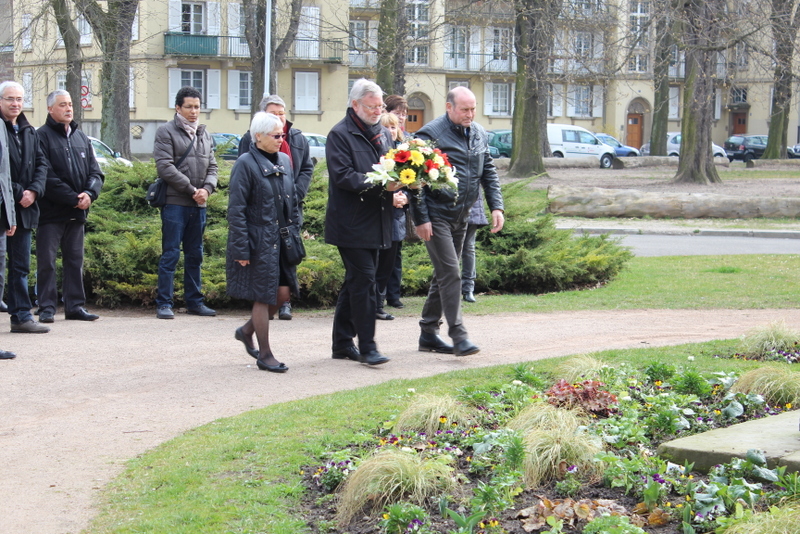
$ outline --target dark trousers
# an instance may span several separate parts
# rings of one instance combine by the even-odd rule
[[[33,319],[31,312],[32,305],[28,285],[28,278],[30,270],[31,248],[32,230],[22,228],[18,226],[14,235],[6,237],[7,243],[7,252],[8,274],[7,280],[8,286],[7,297],[9,313],[11,314],[11,322],[17,324],[29,321]]]
[[[378,349],[374,339],[376,320],[376,275],[378,264],[378,249],[338,248],[345,267],[345,279],[338,296],[334,317],[332,341],[332,347],[334,351],[354,345],[354,337],[358,337],[358,349],[363,353]]]
[[[84,225],[82,221],[71,220],[66,222],[41,224],[37,232],[37,281],[39,308],[41,312],[55,313],[57,307],[58,297],[56,283],[56,259],[60,248],[62,256],[62,291],[66,315],[75,312],[85,306],[85,294],[83,282],[84,234]]]
[[[390,248],[379,250],[377,273],[376,271],[376,301],[378,309],[382,309],[387,292],[388,285],[394,271],[400,243],[395,241]]]
[[[428,296],[423,307],[420,325],[423,331],[438,335],[443,315],[448,323],[448,334],[456,344],[468,337],[462,322],[461,297],[460,259],[467,227],[467,222],[453,223],[435,218],[432,222],[433,235],[430,240],[425,242],[434,270]]]
[[[402,269],[402,241],[396,241],[397,251],[394,264],[394,267],[388,281],[386,288],[386,298],[390,301],[398,301],[401,297]]]

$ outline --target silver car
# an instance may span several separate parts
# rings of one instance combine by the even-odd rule
[[[312,133],[303,132],[303,134],[306,138],[308,140],[310,152],[310,158],[315,166],[319,160],[325,158],[325,146],[327,138],[323,135]]]
[[[667,135],[667,156],[679,156],[680,154],[681,132],[669,132]],[[712,153],[713,157],[727,157],[724,148],[712,142]],[[648,142],[641,147],[640,149],[642,156],[650,156],[650,143]]]

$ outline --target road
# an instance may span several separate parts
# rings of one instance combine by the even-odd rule
[[[630,246],[636,255],[644,257],[660,256],[711,255],[770,254],[800,254],[800,239],[745,237],[646,234],[644,235],[621,235],[622,241],[626,246]]]

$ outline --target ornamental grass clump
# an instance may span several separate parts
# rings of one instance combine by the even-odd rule
[[[553,374],[558,378],[562,378],[569,383],[573,383],[590,379],[594,380],[599,379],[600,371],[608,365],[604,362],[587,354],[583,354],[566,360],[560,364],[554,369]]]
[[[753,514],[725,529],[724,534],[800,534],[800,504],[796,503],[785,507],[773,507],[767,512]]]
[[[429,435],[433,435],[438,430],[450,427],[455,424],[467,426],[475,420],[477,415],[475,410],[457,400],[453,397],[447,396],[420,395],[413,398],[412,403],[397,418],[394,425],[395,433],[406,432],[424,432]]]
[[[760,394],[768,404],[781,406],[796,405],[800,402],[800,373],[792,371],[788,366],[782,365],[780,367],[766,366],[751,370],[743,374],[734,384],[730,390],[735,393],[740,392],[747,394]]]
[[[588,476],[596,474],[600,468],[599,464],[593,461],[593,457],[604,449],[600,441],[596,436],[589,435],[583,429],[561,428],[533,430],[524,436],[526,454],[523,475],[525,484],[529,488],[536,488],[543,484],[563,477],[562,466],[576,466],[579,472]]]
[[[547,430],[560,428],[576,430],[581,426],[588,424],[588,418],[584,412],[556,407],[550,404],[541,401],[528,406],[508,422],[506,426],[523,434],[539,430]]]
[[[427,501],[453,489],[455,485],[451,456],[441,456],[433,458],[425,458],[413,452],[392,448],[378,450],[376,454],[362,461],[344,483],[340,495],[337,519],[342,526],[348,524],[354,516],[366,508],[373,512],[381,511],[389,504],[405,501],[422,506]]]
[[[765,359],[778,353],[794,352],[800,350],[797,343],[800,343],[800,331],[795,330],[787,326],[785,321],[781,320],[770,323],[766,325],[757,327],[748,332],[742,339],[742,353],[747,357],[755,359]]]

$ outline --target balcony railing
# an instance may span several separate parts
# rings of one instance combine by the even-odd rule
[[[306,60],[317,61],[321,61],[325,63],[343,63],[345,55],[345,42],[342,40],[320,39],[295,39],[295,40],[287,55],[286,59],[292,61],[301,61]]]
[[[444,60],[444,69],[451,70],[478,72],[513,73],[516,69],[516,59],[514,54],[496,54],[488,53],[484,54],[474,53],[446,53]]]
[[[481,21],[488,23],[503,21],[507,22],[515,20],[515,14],[513,6],[510,2],[486,1],[461,0],[446,2],[445,15],[448,20],[456,20]]]
[[[375,68],[377,65],[377,53],[373,51],[367,51],[349,50],[349,66],[355,68]]]
[[[250,57],[249,48],[245,36],[221,36],[199,35],[169,32],[164,34],[165,55],[205,56]]]

